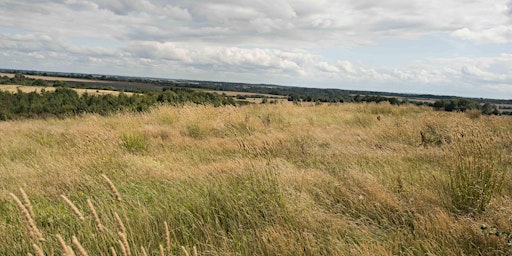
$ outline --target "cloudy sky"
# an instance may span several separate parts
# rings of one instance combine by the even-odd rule
[[[0,5],[0,68],[5,68],[187,79],[279,84],[283,85],[467,96],[512,99],[512,0],[379,0],[181,0],[55,0],[1,0]]]

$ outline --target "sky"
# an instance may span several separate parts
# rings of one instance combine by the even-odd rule
[[[512,0],[379,0],[254,0],[250,1],[232,0],[58,0],[1,0],[0,5],[0,68],[19,69],[216,81],[275,84],[293,86],[461,96],[482,98],[512,99]]]

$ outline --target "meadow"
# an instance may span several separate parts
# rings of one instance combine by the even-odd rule
[[[0,252],[4,255],[162,255],[502,255],[512,253],[507,232],[512,231],[511,174],[512,119],[508,117],[434,111],[428,107],[366,103],[312,105],[276,104],[218,107],[187,104],[183,106],[159,106],[142,113],[125,113],[103,116],[90,114],[62,119],[21,120],[0,122]]]

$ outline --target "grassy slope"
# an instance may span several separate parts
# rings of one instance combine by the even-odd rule
[[[203,255],[398,255],[424,255],[499,254],[510,253],[503,239],[483,235],[480,229],[481,224],[495,225],[504,230],[512,230],[510,195],[512,188],[508,175],[502,193],[494,198],[485,213],[470,215],[454,215],[445,191],[448,178],[447,168],[453,160],[449,145],[437,145],[434,138],[478,130],[509,144],[512,119],[504,117],[482,117],[473,120],[460,113],[434,112],[426,108],[369,104],[346,104],[335,106],[258,105],[238,108],[230,107],[215,108],[206,106],[160,107],[147,114],[125,114],[108,117],[90,116],[61,120],[38,120],[0,123],[0,242],[2,255],[25,255],[33,251],[30,238],[9,192],[20,195],[18,188],[23,187],[32,201],[36,223],[47,240],[39,245],[47,252],[61,253],[55,234],[61,234],[69,245],[74,234],[92,256],[107,252],[112,245],[120,255],[119,238],[114,213],[118,212],[125,224],[132,253],[139,256],[142,245],[150,254],[157,255],[160,243],[173,254],[181,254],[180,245],[189,249],[196,246]],[[98,232],[85,202],[89,197],[93,202],[107,231]],[[86,216],[85,222],[79,221],[60,197],[61,193],[68,196]],[[123,198],[123,203],[116,202],[101,175],[106,174],[115,183]],[[171,247],[166,246],[164,221],[170,223]],[[421,147],[420,131],[426,132],[433,138]]]

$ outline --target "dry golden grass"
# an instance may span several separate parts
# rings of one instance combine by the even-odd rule
[[[9,193],[23,187],[33,207],[35,224],[47,240],[39,245],[45,251],[65,252],[70,247],[58,244],[59,233],[64,244],[75,236],[89,255],[130,255],[187,255],[229,255],[503,255],[511,253],[506,240],[484,235],[479,228],[484,223],[504,231],[512,231],[511,176],[506,171],[502,191],[495,193],[483,212],[462,214],[453,210],[449,191],[450,173],[455,156],[451,151],[463,133],[466,139],[475,131],[492,139],[499,149],[506,151],[499,163],[510,167],[512,120],[508,117],[485,116],[471,118],[462,113],[435,112],[427,108],[381,104],[302,105],[279,104],[238,107],[219,107],[188,105],[180,107],[161,106],[143,114],[122,114],[106,117],[91,115],[61,120],[25,120],[0,123],[0,179],[2,183],[0,198],[0,241],[0,251],[13,255],[37,254],[29,234],[23,230],[24,221]],[[64,194],[80,209],[90,209],[81,222],[59,198]],[[106,183],[103,174],[109,177],[110,184]],[[91,201],[97,212],[92,214]],[[98,230],[99,222],[105,231]]]
[[[50,91],[54,91],[56,87],[48,87],[34,86],[12,85],[0,85],[0,90],[5,91],[12,92],[16,92],[19,90],[18,89],[25,93],[36,92],[40,92],[43,90]],[[90,89],[86,89],[72,88],[74,90],[78,93],[81,94],[87,93],[90,94],[98,95],[111,94],[116,96],[120,94],[121,92],[109,90]],[[130,92],[129,92],[124,92],[124,93],[129,96],[134,94]]]
[[[43,90],[50,91],[54,91],[55,89],[55,87],[49,87],[33,86],[13,85],[0,85],[0,90],[4,91],[13,92],[13,93],[18,91],[18,89],[25,93],[36,92],[40,92]]]
[[[66,197],[65,195],[61,195],[61,197],[73,212],[79,220],[83,221],[84,220],[85,220],[84,216],[82,214],[79,209],[75,206],[73,202]]]
[[[84,249],[82,245],[74,235],[72,238],[72,242],[74,246],[75,246],[77,251],[80,254],[78,255],[84,256],[88,256],[88,254],[86,250]]]
[[[40,79],[50,81],[61,81],[80,82],[95,82],[108,83],[111,81],[97,80],[81,79],[73,78],[59,77],[45,76],[27,75],[23,75],[26,77],[34,79]],[[15,75],[16,74],[4,73],[0,73],[0,76],[6,76],[10,78],[14,77]]]
[[[102,224],[98,214],[91,200],[88,197],[87,202],[88,206],[90,210],[94,220],[97,228],[100,232],[104,231],[104,225]]]

